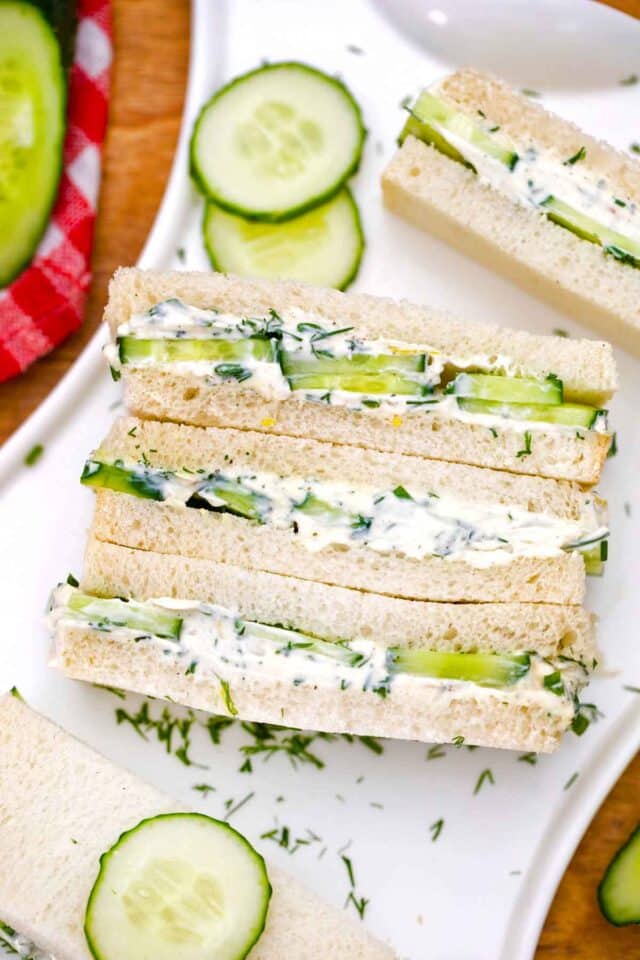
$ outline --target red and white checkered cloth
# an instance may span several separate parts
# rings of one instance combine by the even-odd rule
[[[78,23],[74,59],[69,76],[66,136],[64,146],[64,166],[57,199],[49,225],[31,264],[0,296],[0,382],[15,376],[62,341],[81,324],[90,278],[90,260],[100,178],[101,154],[107,119],[110,63],[112,59],[110,0],[78,0]]]

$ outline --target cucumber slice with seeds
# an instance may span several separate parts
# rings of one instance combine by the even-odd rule
[[[334,197],[311,210],[283,223],[260,223],[228,212],[211,202],[206,205],[203,222],[203,239],[212,267],[219,272],[271,279],[294,279],[320,286],[345,290],[356,277],[364,251],[365,243],[359,212],[350,190],[346,186]]]
[[[182,624],[182,619],[151,604],[117,599],[105,599],[74,590],[68,599],[67,606],[80,619],[97,626],[97,628],[122,627],[147,633],[164,638],[178,640],[180,635]]]
[[[615,855],[610,863],[598,888],[598,900],[601,911],[609,922],[618,926],[640,923],[640,826],[638,826],[624,845]]]
[[[528,404],[556,405],[563,403],[563,386],[561,381],[553,375],[541,380],[530,378],[521,378],[477,373],[471,374],[462,372],[458,374],[447,386],[445,392],[457,396],[497,402]]]
[[[169,813],[146,819],[121,835],[113,847],[100,858],[100,869],[87,903],[84,929],[89,948],[95,960],[177,960],[244,960],[263,932],[272,891],[264,861],[243,836],[226,823],[195,813]]]
[[[470,682],[480,686],[500,688],[514,685],[527,674],[530,668],[530,658],[528,654],[518,655],[455,653],[397,647],[389,649],[387,657],[390,671],[413,675]]]
[[[400,354],[380,355],[358,354],[341,357],[327,357],[323,356],[309,357],[299,352],[281,351],[280,358],[282,372],[288,377],[301,375],[322,374],[374,374],[391,372],[396,373],[417,373],[424,372],[426,367],[426,356],[422,354]]]
[[[398,395],[421,396],[430,391],[429,387],[420,382],[398,374],[381,372],[380,374],[341,374],[330,374],[314,373],[297,375],[287,378],[292,391],[303,390],[310,391],[321,390],[326,391],[339,390],[367,395]]]
[[[566,426],[589,429],[595,426],[596,422],[605,412],[586,405],[565,403],[554,405],[543,405],[508,403],[503,403],[459,397],[457,402],[459,407],[466,412],[474,414],[481,414],[524,421],[535,421],[551,423]]]
[[[9,284],[30,261],[44,232],[56,197],[62,164],[62,150],[65,126],[66,83],[59,44],[53,29],[42,12],[32,3],[8,0],[0,5],[0,203],[0,288]]]
[[[556,223],[570,230],[579,237],[593,243],[603,246],[607,252],[635,267],[640,267],[640,243],[606,227],[594,219],[582,213],[554,196],[550,195],[543,202],[541,206],[549,218]]]
[[[504,144],[478,123],[428,91],[423,91],[410,112],[410,116],[400,136],[400,144],[410,134],[432,145],[453,159],[471,166],[470,162],[464,157],[456,147],[447,140],[447,132],[454,134],[456,138],[466,141],[470,145],[506,165],[509,169],[513,169],[519,157],[514,149]]]
[[[274,222],[285,220],[309,210],[332,197],[356,170],[360,161],[365,135],[360,108],[343,83],[317,69],[298,62],[282,62],[261,67],[236,78],[216,93],[202,109],[194,127],[190,150],[191,173],[197,185],[207,198],[228,211],[250,219]]]
[[[135,470],[114,464],[109,464],[94,460],[90,460],[85,463],[81,477],[81,484],[101,488],[106,488],[139,497],[160,501],[165,500],[164,487],[164,476],[161,471],[155,471]]]
[[[209,361],[220,362],[251,359],[264,362],[276,361],[277,353],[272,339],[264,337],[253,337],[234,340],[227,340],[215,338],[175,338],[140,339],[130,336],[117,337],[117,343],[120,361],[124,364],[142,362],[166,363],[184,361]]]

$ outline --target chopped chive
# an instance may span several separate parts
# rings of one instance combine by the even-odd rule
[[[639,81],[638,74],[633,73],[628,75],[620,80],[619,83],[622,86],[629,86],[636,85]]]
[[[573,165],[578,162],[582,160],[586,157],[586,149],[583,144],[576,153],[563,162],[563,165]]]
[[[569,789],[578,778],[580,773],[574,772],[567,782],[565,784],[563,788],[565,791]]]
[[[429,829],[432,833],[432,842],[435,842],[441,834],[444,824],[444,819],[440,818],[431,825],[430,825]]]
[[[24,458],[24,464],[30,467],[35,465],[41,457],[44,452],[44,446],[39,443],[34,445]]]
[[[480,792],[484,783],[488,782],[494,785],[495,781],[491,769],[487,768],[488,769],[483,770],[478,779],[474,789],[473,794],[476,795]]]
[[[525,431],[524,436],[524,447],[516,453],[516,458],[522,458],[531,454],[532,450],[532,435],[530,431]]]

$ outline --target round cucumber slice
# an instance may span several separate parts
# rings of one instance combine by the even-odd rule
[[[0,4],[0,233],[0,288],[10,283],[29,262],[43,234],[56,196],[62,162],[62,147],[65,125],[66,86],[59,45],[53,30],[42,13],[31,3],[10,0]]]
[[[217,92],[203,107],[194,126],[190,150],[191,174],[206,197],[228,211],[252,219],[276,222],[296,216],[334,195],[358,167],[366,134],[359,105],[341,81],[303,63],[283,62],[263,66],[236,78]]]
[[[206,205],[203,223],[204,242],[213,268],[221,272],[272,279],[294,279],[320,286],[344,289],[356,278],[365,244],[358,208],[349,189],[345,187],[333,198],[310,211],[283,223],[260,223],[229,213],[212,202]]]
[[[113,847],[101,857],[99,873],[89,897],[85,918],[85,934],[90,951],[97,960],[218,960],[243,960],[259,938],[264,928],[271,891],[264,860],[241,835],[227,824],[202,814],[174,813],[146,819],[120,837]]]

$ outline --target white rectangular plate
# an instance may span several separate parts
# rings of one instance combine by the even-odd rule
[[[77,482],[85,455],[98,443],[118,409],[119,387],[111,383],[99,353],[102,332],[42,407],[0,453],[0,536],[2,541],[0,688],[16,683],[29,702],[114,759],[190,804],[221,817],[244,799],[231,821],[272,859],[287,867],[329,900],[342,905],[351,891],[343,854],[355,868],[355,900],[367,898],[363,921],[405,958],[524,960],[532,956],[545,912],[570,855],[599,803],[639,744],[640,697],[623,687],[640,685],[640,645],[635,634],[640,615],[638,583],[640,544],[634,531],[639,513],[637,427],[640,392],[637,363],[620,354],[621,390],[611,409],[619,440],[619,455],[608,463],[601,491],[611,501],[611,556],[604,579],[589,583],[589,606],[598,613],[604,668],[588,692],[605,716],[580,739],[570,734],[558,753],[531,765],[512,753],[386,742],[380,755],[358,742],[318,739],[309,744],[310,757],[294,765],[284,750],[254,755],[251,772],[240,772],[247,755],[241,748],[256,742],[236,723],[215,745],[198,714],[189,729],[191,766],[175,757],[183,741],[176,727],[169,751],[152,731],[146,743],[124,719],[117,725],[114,710],[136,713],[142,702],[67,681],[47,667],[49,641],[41,620],[50,588],[70,571],[79,571],[93,496]],[[274,0],[237,0],[227,4],[195,0],[192,63],[183,130],[167,195],[141,261],[144,266],[178,267],[177,248],[183,247],[188,267],[208,267],[198,231],[202,208],[187,176],[187,140],[197,108],[221,81],[263,60],[301,59],[343,76],[362,105],[370,133],[361,170],[353,186],[362,210],[368,245],[357,289],[445,306],[466,317],[547,333],[561,327],[574,336],[589,333],[382,209],[378,180],[403,119],[399,101],[450,68],[407,40],[386,20],[387,3]],[[621,16],[580,2],[556,4],[558,29],[575,19],[599,67],[597,90],[577,84],[573,73],[567,90],[544,93],[549,106],[624,148],[640,131],[629,122],[640,110],[640,87],[622,87],[615,37]],[[44,456],[32,469],[23,466],[23,457],[36,442],[45,444]],[[522,28],[523,5],[513,3],[509,17]],[[635,50],[640,42],[640,25],[626,20],[624,29],[635,32]],[[158,719],[165,705],[151,701],[149,713]],[[207,796],[193,788],[199,783],[216,787]],[[277,842],[289,828],[289,849]],[[187,712],[170,707],[172,717],[185,717]],[[562,63],[553,60],[554,76],[562,73]]]

